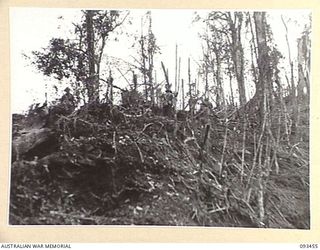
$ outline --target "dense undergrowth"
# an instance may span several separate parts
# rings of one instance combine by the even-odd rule
[[[10,213],[10,224],[68,224],[125,225],[130,224],[143,225],[255,227],[290,228],[309,228],[309,135],[307,129],[298,141],[293,142],[292,138],[285,136],[284,116],[280,110],[273,112],[269,131],[275,136],[259,132],[258,125],[248,117],[244,118],[235,109],[212,111],[210,116],[190,117],[187,113],[179,112],[177,118],[157,115],[151,110],[142,113],[133,113],[121,107],[108,104],[99,104],[91,108],[83,107],[70,114],[60,115],[53,119],[46,118],[47,122],[37,122],[37,127],[45,127],[50,129],[50,137],[25,152],[18,158],[13,159],[11,172]],[[13,115],[13,141],[26,132],[26,125],[35,121],[34,115],[24,116]],[[309,119],[308,112],[302,112],[301,119],[307,127]]]

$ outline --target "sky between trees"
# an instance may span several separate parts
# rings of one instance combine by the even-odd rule
[[[49,101],[59,96],[67,83],[44,76],[35,69],[23,55],[47,46],[49,40],[54,37],[72,38],[72,22],[76,22],[80,15],[80,9],[54,9],[32,8],[10,8],[11,54],[11,91],[12,104],[11,109],[12,113],[26,111],[31,104],[37,102],[44,102],[46,91],[49,95]],[[191,72],[193,79],[197,78],[197,72],[198,64],[202,57],[201,39],[198,34],[205,31],[202,23],[193,23],[196,11],[199,15],[206,15],[210,10],[151,10],[152,18],[152,29],[162,53],[155,58],[157,75],[157,82],[165,80],[159,63],[163,61],[169,70],[170,81],[174,82],[175,56],[176,43],[178,47],[178,54],[181,59],[181,78],[187,79],[187,59],[191,57]],[[294,60],[297,55],[297,46],[296,42],[309,18],[310,11],[306,10],[274,10],[268,12],[268,21],[272,29],[274,40],[284,57],[282,61],[283,75],[288,69],[286,65],[288,54],[288,50],[285,39],[285,28],[281,20],[281,14],[287,22],[290,48]],[[105,53],[107,62],[112,58],[119,58],[134,64],[132,56],[136,55],[137,49],[131,47],[134,41],[134,36],[141,36],[141,18],[148,10],[130,10],[130,20],[132,24],[125,24],[115,33],[110,38],[106,46]],[[115,80],[116,85],[124,87],[128,84],[118,71],[111,67]],[[247,78],[248,96],[252,96],[254,91],[253,84]],[[131,74],[125,71],[127,79],[131,82]],[[53,89],[54,84],[58,87],[58,93]],[[242,39],[247,39],[244,34]]]

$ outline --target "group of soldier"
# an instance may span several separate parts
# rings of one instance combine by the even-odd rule
[[[176,110],[177,98],[178,92],[173,92],[170,88],[166,86],[166,91],[162,94],[160,102],[157,105],[153,104],[149,104],[157,107],[163,116],[172,117],[174,116]],[[132,90],[122,94],[122,105],[128,107],[133,108],[139,108],[139,106],[145,106],[148,104],[144,100],[142,96],[136,90]],[[69,87],[64,89],[64,93],[60,99],[59,103],[62,113],[67,115],[71,113],[75,110],[76,106],[76,100],[71,92]],[[211,102],[206,98],[201,101],[199,112],[198,111],[196,116],[209,116],[211,111],[213,107]]]

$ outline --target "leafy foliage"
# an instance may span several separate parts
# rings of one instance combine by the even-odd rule
[[[58,38],[54,38],[50,40],[48,47],[40,51],[33,51],[32,53],[35,57],[35,61],[32,63],[36,65],[38,70],[42,72],[47,76],[52,76],[59,80],[66,78],[75,78],[79,80],[82,75],[84,76],[87,75],[87,70],[85,66],[87,62],[85,54],[82,50],[77,49],[77,44],[72,42],[67,39]]]
[[[66,79],[71,81],[75,81],[79,84],[83,84],[85,88],[88,88],[86,82],[89,77],[89,61],[87,48],[88,44],[87,37],[86,11],[83,11],[83,15],[80,23],[74,24],[75,28],[74,33],[76,39],[53,38],[49,41],[49,45],[45,48],[41,50],[32,52],[33,57],[32,62],[40,72],[47,76],[51,76],[59,80]],[[99,80],[102,56],[108,38],[115,29],[122,25],[129,13],[113,10],[107,11],[94,11],[93,21],[94,41],[94,59],[96,72]]]

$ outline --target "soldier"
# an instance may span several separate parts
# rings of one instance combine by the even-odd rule
[[[61,98],[60,100],[61,104],[65,110],[65,114],[71,114],[74,110],[76,106],[74,97],[70,92],[70,88],[68,87],[64,89],[65,93]]]
[[[201,104],[201,107],[205,108],[209,110],[211,110],[213,107],[212,103],[210,102],[208,98],[205,98]]]
[[[169,117],[173,115],[175,102],[176,96],[168,87],[168,90],[167,88],[163,97],[163,115],[165,116],[169,116]]]
[[[210,102],[208,98],[205,98],[200,105],[200,109],[196,117],[197,118],[199,118],[200,122],[203,126],[210,120],[210,117],[213,106],[211,102]]]

